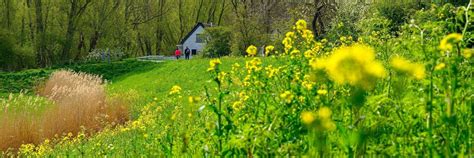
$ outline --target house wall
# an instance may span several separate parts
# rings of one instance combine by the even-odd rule
[[[196,43],[196,38],[198,34],[203,34],[204,32],[204,28],[201,26],[200,25],[184,43],[183,42],[182,49],[182,50],[184,54],[184,49],[186,49],[186,47],[189,47],[190,50],[196,49],[198,53],[202,52],[203,49],[205,45],[205,43]]]

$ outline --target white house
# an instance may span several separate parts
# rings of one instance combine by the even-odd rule
[[[178,47],[184,54],[184,50],[185,50],[187,46],[191,51],[191,54],[194,55],[202,51],[205,46],[205,40],[203,36],[204,32],[206,27],[212,27],[212,23],[211,25],[204,24],[202,23],[197,23],[194,27],[181,41],[178,46]]]

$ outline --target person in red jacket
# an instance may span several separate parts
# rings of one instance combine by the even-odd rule
[[[181,52],[178,47],[175,51],[175,56],[177,60],[179,59],[181,55]]]

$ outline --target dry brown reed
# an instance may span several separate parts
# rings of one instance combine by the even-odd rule
[[[80,132],[84,132],[87,134],[91,134],[100,130],[108,126],[114,126],[118,124],[122,124],[129,120],[129,112],[125,101],[120,97],[107,98],[105,89],[105,85],[99,76],[62,70],[53,73],[49,79],[43,84],[38,92],[39,96],[47,98],[52,101],[52,106],[41,112],[41,114],[36,115],[32,112],[26,110],[12,113],[5,109],[2,116],[0,113],[0,151],[4,151],[10,148],[16,149],[23,144],[30,143],[37,144],[47,139],[53,139],[64,134],[71,133],[74,135]],[[38,102],[31,101],[27,101],[24,106],[34,106]],[[13,100],[10,96],[10,100],[3,104],[11,104]]]

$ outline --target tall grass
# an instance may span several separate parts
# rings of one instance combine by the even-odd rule
[[[80,132],[84,132],[90,134],[98,131],[107,126],[112,126],[123,123],[129,120],[129,114],[127,106],[127,102],[119,97],[108,98],[105,89],[105,85],[99,76],[62,70],[53,73],[49,79],[39,88],[37,97],[20,95],[11,97],[5,101],[0,102],[3,110],[0,115],[0,146],[0,150],[4,151],[10,148],[15,149],[19,147],[23,144],[31,143],[36,144],[40,143],[46,139],[52,139],[65,134],[70,134],[74,135]],[[39,97],[48,99],[51,105],[43,110],[34,110],[33,106],[38,108],[39,104],[49,104],[38,101],[43,99],[30,99]],[[16,110],[12,108],[20,108],[21,110]],[[17,105],[13,107],[10,105]]]

